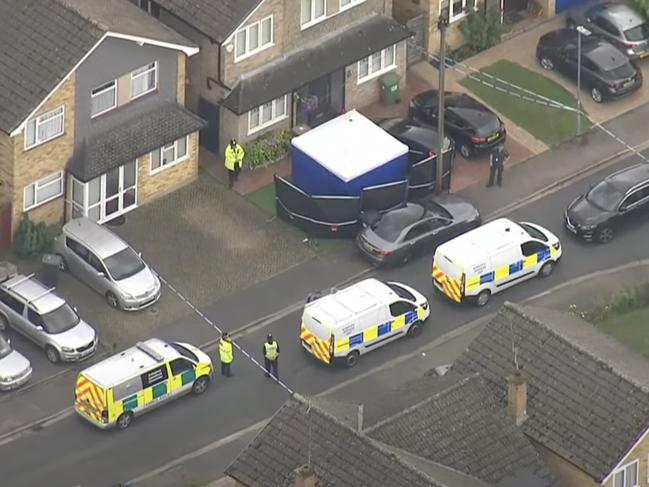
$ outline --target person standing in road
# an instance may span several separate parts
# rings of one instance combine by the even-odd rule
[[[498,186],[502,186],[502,177],[504,169],[504,162],[509,158],[509,154],[505,148],[503,143],[500,143],[492,149],[490,156],[490,173],[489,180],[486,186],[491,187],[494,183],[494,179],[496,179]]]
[[[272,334],[268,334],[266,342],[264,342],[263,347],[263,351],[265,363],[266,373],[266,377],[270,377],[271,373],[271,368],[273,371],[272,375],[279,380],[278,367],[278,359],[280,351],[279,345],[273,338]]]
[[[238,181],[239,174],[241,169],[245,152],[240,144],[233,138],[226,147],[224,157],[224,164],[228,172],[229,186],[230,190],[233,186],[234,182]]]
[[[221,366],[221,375],[228,377],[231,377],[231,364],[233,361],[233,345],[230,338],[228,333],[224,332],[219,342],[219,350]]]

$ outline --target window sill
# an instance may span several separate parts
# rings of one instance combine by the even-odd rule
[[[362,4],[365,3],[366,0],[359,0],[361,1],[356,1],[349,4],[348,5],[339,7],[338,13],[340,13],[346,11]]]
[[[449,18],[449,25],[454,23],[465,18],[467,15],[468,17],[468,12],[465,11],[455,17]]]
[[[155,87],[147,91],[141,93],[136,96],[132,96],[129,98],[129,102],[131,102],[141,98],[158,91],[158,87],[156,85]],[[126,103],[122,105],[121,106],[127,105],[126,104]]]
[[[269,44],[257,49],[253,51],[248,52],[238,57],[235,54],[234,59],[234,64],[236,64],[249,58],[255,56],[255,55],[275,46],[274,42],[269,43]]]
[[[34,144],[28,147],[26,145],[23,152],[27,152],[33,149],[37,148],[58,138],[64,136],[66,132],[65,133],[65,129],[63,132],[52,137],[39,142]]]
[[[117,104],[112,107],[100,112],[93,114],[90,115],[91,120],[94,120],[99,117],[103,115],[111,112],[117,109],[118,107],[118,105]]]
[[[368,76],[363,78],[358,78],[357,83],[357,85],[361,85],[378,77],[379,77],[384,74],[395,70],[399,67],[395,64],[390,66]]]
[[[150,169],[150,174],[151,176],[156,175],[165,171],[166,170],[178,165],[188,160],[190,158],[189,153],[183,157],[172,162],[161,166],[155,169],[151,168]],[[188,146],[188,150],[189,152],[189,148]]]
[[[285,120],[288,118],[288,115],[283,115],[282,117],[274,119],[269,122],[267,122],[258,126],[253,129],[248,128],[248,134],[246,135],[252,135]]]
[[[329,18],[326,14],[323,16],[318,18],[314,20],[312,20],[304,24],[301,24],[301,31],[304,31],[311,27],[323,22]]]
[[[57,199],[62,197],[64,193],[61,193],[57,195],[49,198],[43,201],[29,207],[24,207],[23,212],[27,212],[37,208]]]

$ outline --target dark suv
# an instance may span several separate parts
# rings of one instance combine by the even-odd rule
[[[642,86],[643,80],[641,71],[619,50],[607,41],[595,35],[582,36],[581,69],[581,84],[583,88],[588,90],[593,100],[599,103],[606,99],[618,98],[629,94],[637,90]],[[542,67],[547,70],[556,70],[572,79],[577,81],[578,69],[577,30],[569,29],[560,29],[548,33],[541,37],[538,43],[536,52],[537,58]]]
[[[633,218],[646,220],[649,216],[649,164],[638,164],[609,175],[604,180],[590,188],[587,192],[570,203],[564,215],[564,225],[571,232],[587,241],[596,241],[602,243],[610,242],[623,223],[627,222]]]

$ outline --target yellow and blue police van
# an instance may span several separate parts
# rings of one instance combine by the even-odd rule
[[[427,299],[417,291],[407,285],[395,282],[385,282],[370,278],[309,302],[304,306],[300,334],[300,338],[303,349],[320,361],[329,365],[340,361],[349,367],[355,366],[362,355],[406,335],[412,337],[417,336],[430,313]]]
[[[201,394],[207,390],[211,379],[213,368],[211,360],[208,355],[190,344],[175,342],[168,342],[155,338],[151,338],[104,360],[80,372],[76,381],[74,409],[82,417],[99,428],[105,429],[113,427],[124,429],[130,425],[135,417],[186,393]]]
[[[515,222],[505,218],[500,218],[459,236],[437,247],[432,264],[432,280],[434,287],[452,300],[458,302],[472,302],[480,307],[486,305],[492,295],[535,276],[549,277],[562,254],[562,249],[559,239],[547,229],[529,222]]]

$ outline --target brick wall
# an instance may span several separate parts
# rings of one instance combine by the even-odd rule
[[[557,479],[562,487],[595,487],[600,486],[590,476],[573,464],[536,442],[532,441],[538,452],[539,451],[544,462]]]
[[[345,106],[346,110],[357,109],[368,105],[377,102],[380,96],[379,80],[381,75],[358,84],[358,79],[357,62],[346,68],[345,97]],[[405,89],[406,82],[407,60],[407,45],[406,41],[402,41],[397,45],[396,54],[397,66],[395,72],[401,77],[400,84],[400,90]]]
[[[74,72],[38,111],[35,115],[39,115],[64,105],[65,109],[64,134],[50,141],[25,151],[24,146],[24,131],[13,138],[15,154],[13,200],[12,229],[15,230],[23,213],[24,203],[23,192],[25,186],[58,170],[64,170],[73,153],[74,139],[75,93],[75,77]],[[30,218],[35,221],[43,221],[50,224],[62,223],[64,218],[64,196],[33,209],[28,212]]]
[[[197,178],[198,174],[198,132],[189,135],[189,141],[188,148],[189,158],[152,175],[151,168],[150,153],[138,159],[138,205],[147,203],[163,195],[171,192],[191,182]]]
[[[642,487],[649,486],[649,480],[648,482],[649,472],[648,458],[649,452],[649,435],[645,434],[646,436],[619,462],[619,466],[623,466],[636,460],[639,460],[638,471],[638,485]],[[614,477],[612,476],[602,485],[605,487],[614,487]]]
[[[13,141],[9,135],[3,132],[0,132],[0,208],[6,203],[12,201],[13,197],[14,146]]]
[[[188,80],[186,75],[186,71],[187,57],[183,52],[178,52],[177,71],[177,92],[176,97],[177,103],[184,106],[186,102],[186,87]]]

